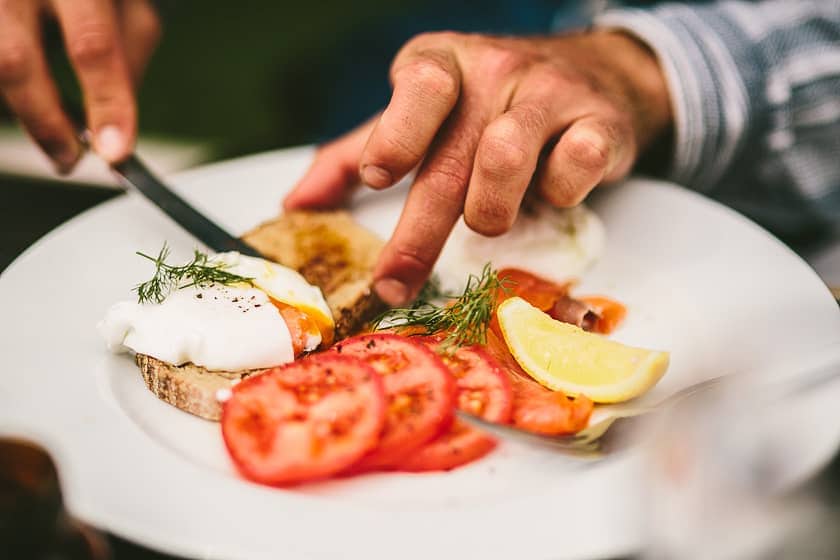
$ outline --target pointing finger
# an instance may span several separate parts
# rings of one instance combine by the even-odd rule
[[[453,54],[446,50],[437,49],[433,50],[410,51],[400,55],[395,61],[392,72],[394,87],[392,98],[373,131],[361,157],[361,176],[365,183],[375,188],[383,188],[391,186],[418,164],[426,153],[433,139],[457,102],[460,86],[460,73]]]
[[[461,106],[453,115],[453,119],[445,126],[439,139],[422,166],[410,191],[394,234],[383,250],[374,273],[375,288],[382,299],[392,305],[404,304],[415,296],[429,275],[452,229],[462,213],[474,155],[485,120],[477,110],[470,111]]]
[[[375,117],[349,133],[319,148],[311,165],[305,174],[286,197],[283,204],[286,209],[311,208],[328,208],[340,206],[359,184],[359,159],[365,144],[375,123]]]

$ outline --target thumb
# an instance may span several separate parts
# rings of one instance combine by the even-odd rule
[[[368,138],[379,116],[377,115],[347,134],[320,147],[316,153],[315,158],[307,171],[284,200],[283,207],[288,210],[307,208],[328,208],[341,206],[360,182],[359,169],[360,159]]]

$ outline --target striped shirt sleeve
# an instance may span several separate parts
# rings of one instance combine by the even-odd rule
[[[598,15],[596,26],[621,29],[638,37],[650,46],[659,58],[669,88],[674,118],[675,141],[669,179],[706,193],[750,216],[785,238],[815,229],[840,231],[840,0],[767,0],[760,2],[726,1],[695,5],[668,3],[649,9],[614,9]]]

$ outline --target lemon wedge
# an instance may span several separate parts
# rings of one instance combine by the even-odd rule
[[[613,403],[625,401],[640,395],[657,383],[668,368],[669,353],[627,346],[581,329],[573,325],[557,321],[519,297],[514,297],[504,301],[497,310],[498,320],[505,340],[511,353],[523,369],[539,383],[553,390],[561,390],[571,395],[584,394],[597,403]]]

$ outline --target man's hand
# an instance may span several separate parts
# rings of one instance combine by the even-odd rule
[[[74,128],[62,109],[58,92],[51,76],[41,39],[41,17],[53,14],[61,27],[67,52],[83,90],[88,127],[92,134],[94,148],[110,162],[120,161],[131,152],[136,136],[136,105],[133,86],[139,79],[158,41],[160,29],[157,15],[147,0],[0,0],[0,91],[11,109],[29,133],[52,160],[60,173],[70,172],[82,153]]]
[[[308,172],[285,201],[286,208],[335,206],[343,202],[359,180],[378,190],[391,186],[416,166],[420,166],[393,237],[385,247],[374,273],[376,291],[387,303],[402,304],[414,297],[428,276],[452,228],[463,213],[467,226],[487,236],[501,235],[511,227],[527,188],[532,182],[545,199],[560,207],[578,205],[596,185],[620,179],[629,172],[639,154],[669,127],[671,116],[667,89],[656,59],[646,47],[629,36],[606,31],[545,38],[504,38],[448,33],[423,34],[408,42],[397,55],[390,70],[394,94],[387,108],[378,116],[347,135],[322,147]]]

